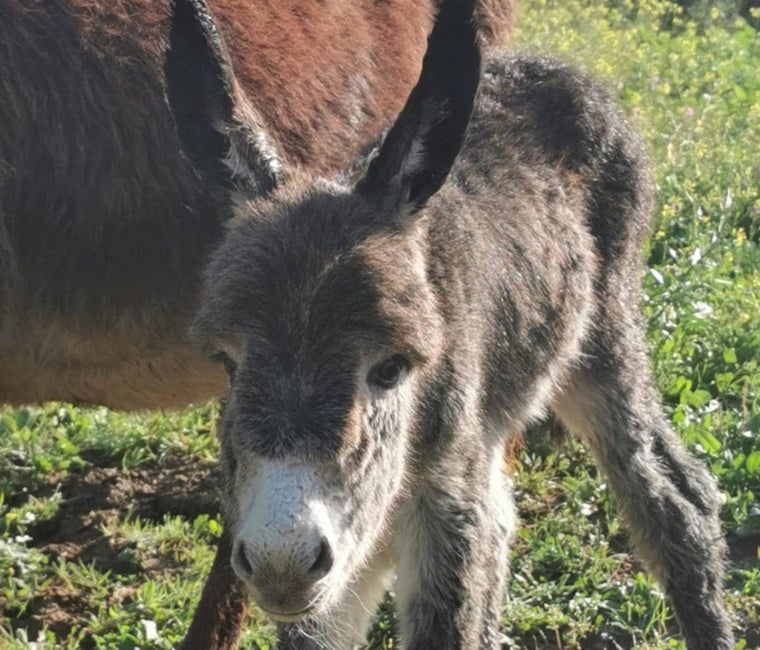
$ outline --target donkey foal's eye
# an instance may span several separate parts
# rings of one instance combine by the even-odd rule
[[[408,361],[401,354],[396,354],[389,358],[380,362],[374,366],[370,372],[368,382],[379,387],[388,389],[394,387],[400,378],[401,374],[408,366]]]

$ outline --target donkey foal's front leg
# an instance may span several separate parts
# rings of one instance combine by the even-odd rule
[[[500,614],[508,566],[508,543],[514,528],[514,508],[510,489],[506,479],[497,468],[493,473],[488,486],[468,485],[467,481],[450,476],[424,486],[403,514],[398,538],[399,562],[396,590],[402,648],[409,650],[437,649],[444,650],[482,650],[498,647]],[[494,460],[498,468],[501,464],[500,452]]]

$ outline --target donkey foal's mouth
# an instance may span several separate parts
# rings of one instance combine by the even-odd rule
[[[314,610],[314,606],[310,605],[305,608],[304,609],[292,612],[284,612],[272,610],[257,604],[258,608],[276,622],[296,623],[303,621],[306,615]]]

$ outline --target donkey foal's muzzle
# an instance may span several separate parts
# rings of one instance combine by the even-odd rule
[[[293,619],[309,611],[318,600],[321,592],[319,582],[330,573],[334,563],[334,536],[326,508],[316,492],[317,482],[313,471],[300,464],[267,461],[259,464],[256,475],[239,499],[241,505],[250,504],[246,512],[241,508],[242,522],[234,541],[231,561],[234,571],[249,588],[260,607],[276,618]]]

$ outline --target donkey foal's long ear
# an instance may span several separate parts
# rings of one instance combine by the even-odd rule
[[[477,32],[473,16],[475,0],[443,0],[429,39],[420,77],[405,106],[389,133],[378,155],[372,162],[365,176],[356,187],[359,192],[372,197],[390,197],[402,211],[413,212],[420,208],[443,184],[461,147],[472,111],[480,75],[480,55]]]
[[[165,63],[168,102],[173,114],[182,145],[196,168],[224,186],[236,186],[248,193],[263,194],[271,190],[276,184],[280,164],[274,149],[252,110],[245,101],[235,79],[227,49],[215,20],[204,0],[174,0],[172,4],[172,17],[169,48]]]

